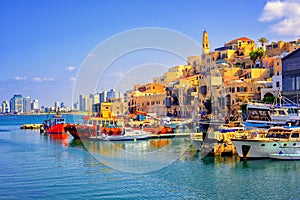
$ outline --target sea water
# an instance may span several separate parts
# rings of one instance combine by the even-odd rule
[[[276,161],[269,159],[262,160],[240,161],[237,156],[221,157],[208,157],[202,158],[200,154],[194,151],[189,140],[181,138],[120,142],[114,143],[96,142],[74,140],[70,134],[68,140],[52,140],[47,136],[40,134],[38,130],[21,130],[20,125],[27,123],[42,123],[46,116],[0,116],[0,199],[300,199],[299,187],[300,183],[300,161]],[[72,122],[74,116],[67,116],[67,121]]]

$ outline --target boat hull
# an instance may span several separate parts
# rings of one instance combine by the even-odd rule
[[[278,160],[300,160],[300,154],[280,154],[276,153],[278,154],[270,154],[270,158]]]
[[[56,139],[67,139],[68,137],[68,133],[66,129],[65,130],[66,124],[57,124],[52,126],[47,129],[46,128],[46,132],[51,138]]]
[[[282,152],[282,147],[287,146],[299,146],[300,142],[298,141],[281,141],[271,140],[265,141],[267,140],[247,139],[231,139],[237,151],[239,157],[243,159],[253,159],[266,158],[270,158],[270,154],[278,154],[281,150]]]

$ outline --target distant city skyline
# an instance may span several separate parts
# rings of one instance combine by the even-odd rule
[[[20,94],[38,99],[40,105],[51,106],[56,102],[63,102],[67,105],[72,106],[72,99],[73,85],[81,65],[87,56],[97,45],[113,35],[130,29],[146,27],[161,27],[175,30],[187,35],[201,44],[202,32],[207,29],[212,50],[222,46],[230,40],[244,36],[248,37],[257,42],[258,37],[266,37],[270,42],[281,40],[289,41],[300,37],[300,14],[298,10],[300,2],[295,0],[275,1],[263,1],[259,0],[249,1],[198,1],[194,0],[184,1],[132,1],[128,2],[118,1],[69,1],[1,1],[0,23],[1,43],[0,65],[2,74],[0,81],[1,101],[8,100],[15,94]],[[136,77],[136,83],[145,83],[158,74],[154,73]],[[169,67],[185,64],[183,60],[175,60],[162,56]],[[128,59],[115,64],[127,66],[134,62]],[[125,76],[121,72],[114,71],[114,76]],[[130,90],[134,86],[128,86]],[[107,90],[112,88],[103,88]],[[165,67],[162,71],[166,71]]]

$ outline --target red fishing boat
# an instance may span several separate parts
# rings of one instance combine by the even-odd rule
[[[68,137],[68,133],[66,127],[67,126],[66,122],[66,118],[61,115],[58,114],[53,116],[53,119],[47,120],[42,124],[40,131],[42,133],[47,133],[51,138],[56,139],[67,139]]]
[[[121,118],[116,117],[112,115],[111,108],[111,103],[106,102],[101,104],[101,111],[98,115],[94,117],[88,116],[83,117],[84,121],[84,123],[83,124],[73,125],[66,125],[66,129],[74,138],[75,139],[87,139],[92,136],[96,136],[97,132],[102,134],[113,135],[117,135],[121,134],[122,130],[122,128],[124,125],[124,120]]]

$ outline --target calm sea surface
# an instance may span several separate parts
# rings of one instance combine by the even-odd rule
[[[0,199],[300,199],[300,161],[276,161],[270,160],[240,161],[236,156],[230,157],[210,157],[202,159],[200,155],[194,152],[188,141],[178,138],[171,139],[113,143],[107,142],[81,142],[73,139],[71,135],[66,141],[52,140],[46,136],[40,135],[38,130],[21,130],[20,126],[25,123],[41,123],[47,116],[0,116]],[[70,115],[66,119],[72,123],[74,117]]]

